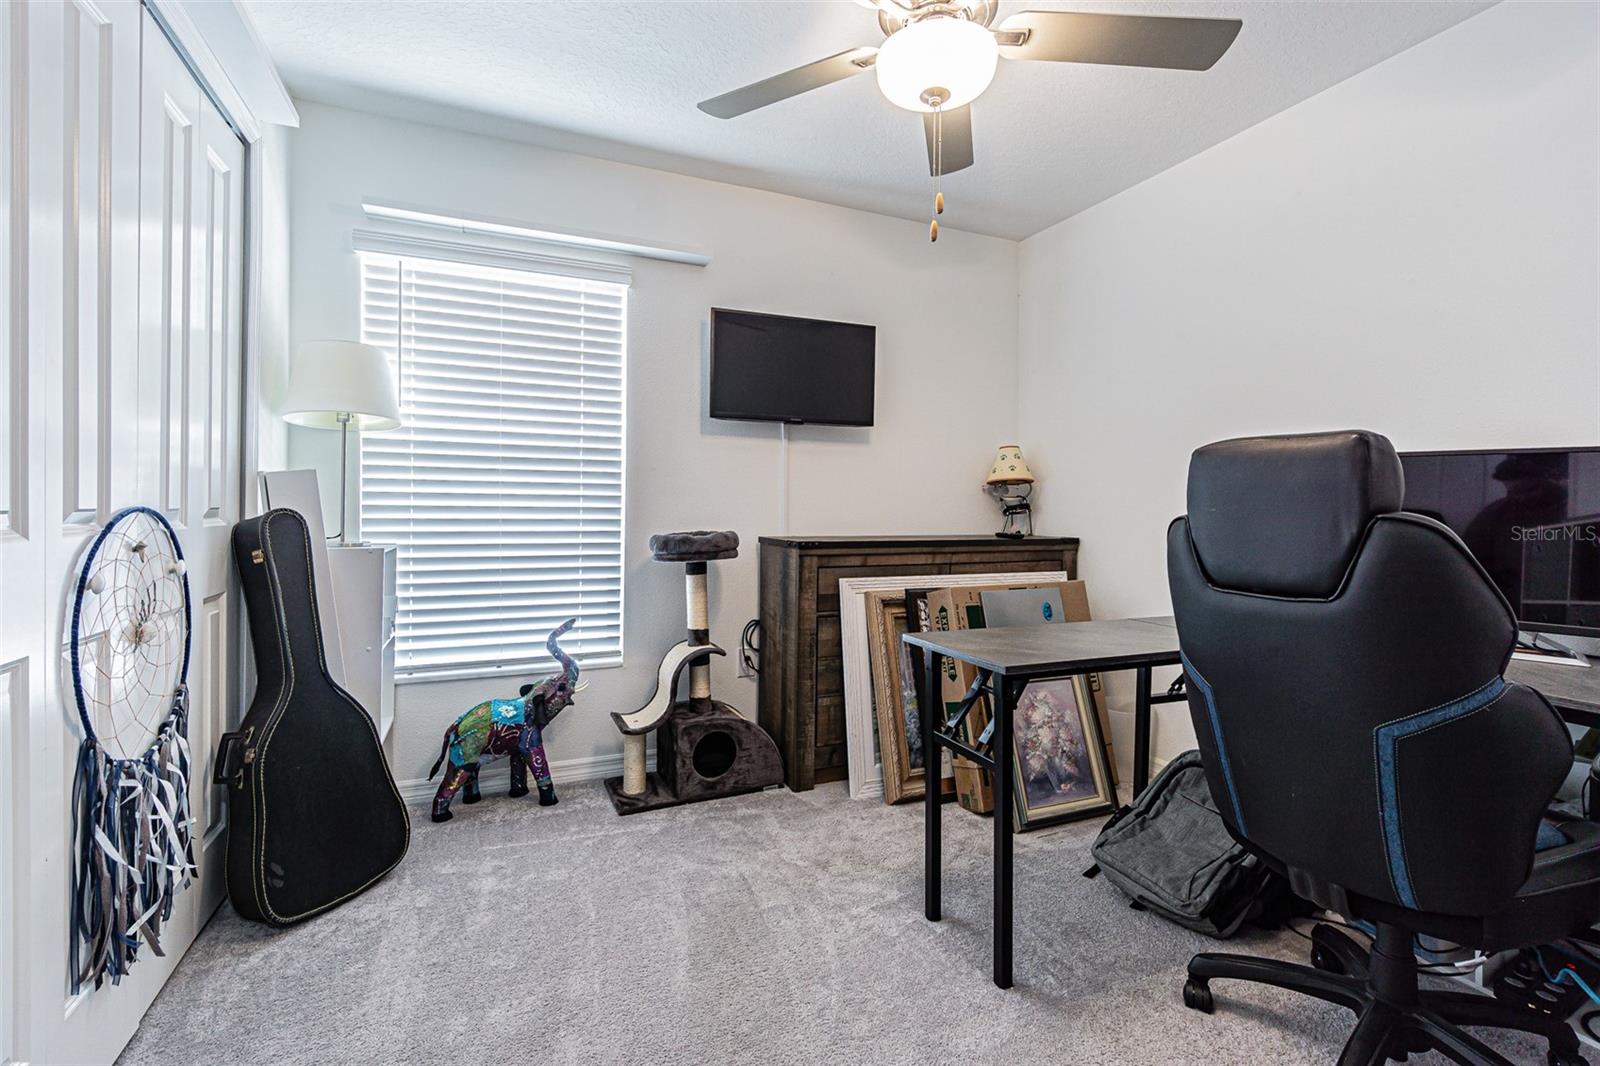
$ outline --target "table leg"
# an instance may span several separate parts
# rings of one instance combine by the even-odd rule
[[[1146,666],[1137,668],[1132,794],[1135,799],[1142,793],[1148,784],[1149,778],[1152,719],[1151,690],[1151,668]]]
[[[941,715],[940,684],[941,654],[928,650],[925,665],[924,704],[921,709],[923,758],[925,789],[925,918],[938,922],[941,918],[941,877],[942,781],[940,771],[942,763],[942,750],[935,737]]]
[[[1011,988],[1013,983],[1012,951],[1013,947],[1013,734],[1012,721],[1021,686],[997,676],[991,689],[995,713],[992,751],[995,762],[994,781],[993,931],[992,958],[994,984],[1001,989]]]

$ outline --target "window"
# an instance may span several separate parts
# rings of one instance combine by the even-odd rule
[[[503,672],[523,675],[552,663],[543,643],[550,630],[570,616],[579,624],[561,645],[588,666],[620,663],[622,648],[623,422],[626,285],[489,265],[363,251],[361,255],[363,340],[389,351],[398,382],[404,425],[395,432],[362,435],[361,522],[365,538],[399,545],[396,672],[413,676]]]

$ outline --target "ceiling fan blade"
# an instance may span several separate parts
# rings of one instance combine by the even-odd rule
[[[873,47],[856,47],[698,103],[699,110],[715,117],[729,119],[803,93],[847,78],[871,68],[878,50]]]
[[[997,37],[1007,58],[1190,70],[1208,70],[1230,47],[1242,27],[1241,20],[1047,11],[1025,11],[1011,15],[1001,23]]]
[[[942,148],[942,173],[947,175],[971,166],[974,162],[972,136],[970,105],[943,111]],[[929,112],[923,115],[931,177],[935,174],[935,159],[939,141],[936,114]]]

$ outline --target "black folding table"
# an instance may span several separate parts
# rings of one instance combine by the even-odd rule
[[[1151,705],[1185,698],[1181,695],[1151,695],[1151,668],[1180,664],[1178,637],[1171,617],[1093,621],[908,634],[903,639],[925,650],[925,693],[937,693],[942,660],[949,657],[975,666],[978,679],[949,718],[928,712],[937,701],[927,700],[922,718],[925,765],[938,765],[934,754],[943,746],[968,758],[992,772],[994,788],[993,981],[1000,989],[1012,987],[1013,801],[1013,713],[1025,686],[1031,681],[1131,669],[1137,672],[1132,790],[1137,796],[1149,781]],[[941,919],[941,789],[925,789],[925,915],[931,922]],[[964,743],[956,735],[969,707],[987,690],[993,715],[986,751]],[[1086,810],[1084,816],[1109,813],[1109,807]]]
[[[948,657],[974,665],[978,679],[951,715],[922,714],[926,765],[938,765],[933,754],[943,747],[962,754],[992,772],[995,797],[993,875],[993,980],[1000,988],[1012,987],[1013,803],[1013,713],[1024,688],[1029,681],[1131,669],[1137,672],[1132,792],[1136,797],[1148,785],[1152,705],[1186,698],[1181,694],[1151,694],[1151,668],[1181,664],[1176,628],[1170,616],[910,634],[903,639],[925,650],[925,692],[937,692],[942,660]],[[1600,658],[1594,658],[1589,668],[1512,659],[1505,672],[1506,679],[1538,688],[1569,723],[1600,727]],[[941,919],[941,789],[925,790],[925,915],[931,922]],[[987,691],[993,713],[990,741],[983,751],[963,743],[955,737],[961,721],[976,699]],[[1084,817],[1107,812],[1099,807],[1084,812]]]

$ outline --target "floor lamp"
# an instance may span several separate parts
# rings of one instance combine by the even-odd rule
[[[350,429],[369,432],[395,429],[401,425],[399,404],[387,354],[373,346],[352,341],[320,340],[299,344],[292,366],[282,418],[292,425],[341,431],[340,519],[339,544],[347,543],[346,517],[348,442]]]

